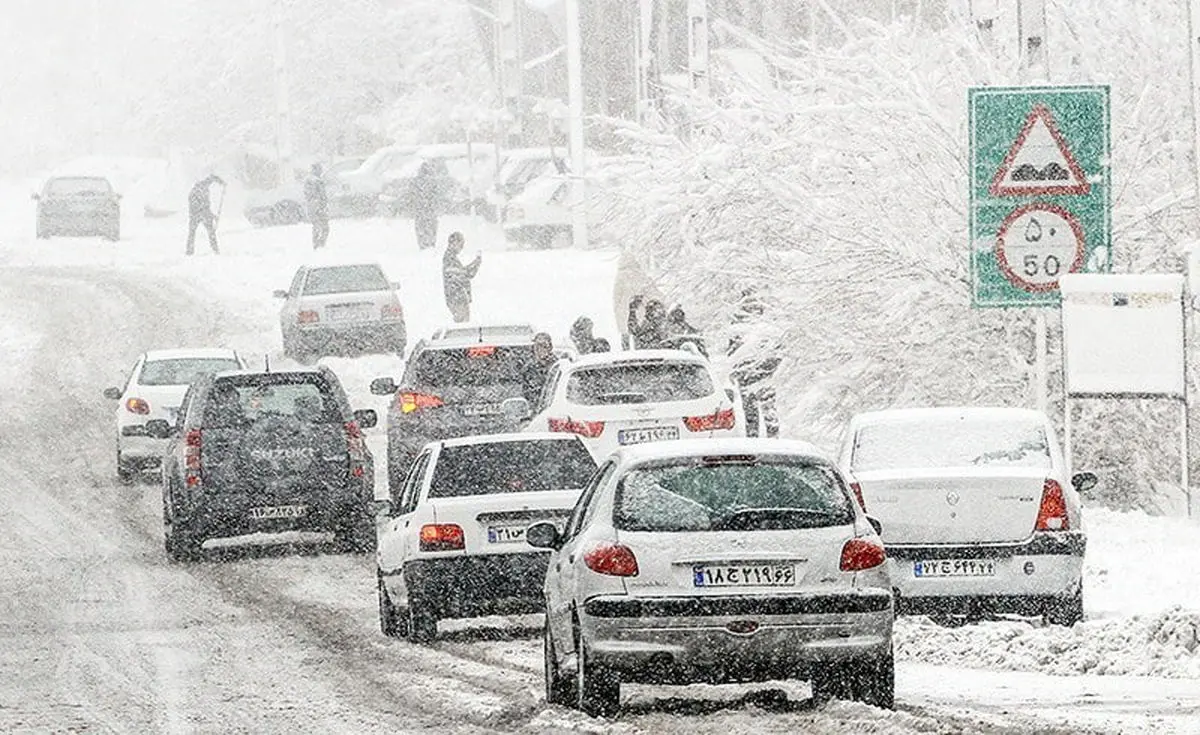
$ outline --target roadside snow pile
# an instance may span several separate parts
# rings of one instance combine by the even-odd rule
[[[1087,506],[1084,516],[1088,539],[1085,567],[1084,597],[1086,617],[1090,620],[1138,615],[1147,616],[1177,607],[1189,610],[1200,610],[1200,567],[1194,564],[1171,563],[1167,560],[1200,559],[1200,530],[1196,522],[1185,518],[1154,516],[1141,512],[1122,512]]]
[[[902,660],[985,669],[1028,671],[1060,675],[1135,675],[1171,678],[1200,678],[1200,612],[1177,608],[1154,615],[1080,623],[1069,629],[1056,626],[1038,627],[1019,621],[988,622],[956,628],[942,627],[923,617],[898,619],[894,637],[897,657]]]

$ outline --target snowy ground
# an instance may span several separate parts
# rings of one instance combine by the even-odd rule
[[[433,647],[413,646],[378,635],[370,558],[260,549],[229,550],[226,558],[188,567],[167,564],[162,553],[159,497],[155,486],[121,487],[112,482],[112,405],[101,397],[144,348],[219,343],[282,361],[274,288],[285,288],[295,267],[311,257],[305,227],[254,230],[230,215],[222,226],[222,257],[182,258],[183,222],[126,216],[122,243],[85,239],[34,241],[28,192],[0,189],[0,386],[0,503],[0,668],[23,675],[0,678],[0,730],[203,731],[474,731],[935,733],[1116,732],[1200,733],[1200,567],[1200,533],[1188,521],[1090,509],[1085,622],[1071,630],[1003,620],[947,630],[920,618],[901,619],[897,627],[898,709],[894,714],[841,702],[814,709],[804,683],[759,687],[631,688],[626,710],[615,723],[594,720],[542,702],[537,617],[452,623]],[[602,335],[615,336],[610,298],[615,252],[507,252],[496,230],[452,221],[485,256],[476,287],[475,315],[492,320],[528,320],[561,339],[581,312],[593,316]],[[378,260],[401,286],[412,341],[445,322],[437,253],[419,253],[406,221],[335,221],[327,260]],[[329,359],[359,407],[385,407],[365,390],[371,378],[400,371],[399,359]],[[369,436],[379,466],[385,457],[381,428]]]

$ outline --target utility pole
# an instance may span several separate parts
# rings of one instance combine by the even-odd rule
[[[96,154],[100,152],[102,96],[102,75],[100,65],[100,36],[100,0],[92,0],[90,7],[90,37],[92,68],[92,79],[91,100],[92,106],[90,132],[90,147],[91,153]]]
[[[709,32],[707,0],[688,0],[688,67],[691,90],[705,97],[710,96],[709,57]]]
[[[276,93],[276,148],[277,164],[279,168],[280,184],[288,184],[291,176],[292,145],[287,52],[285,28],[285,0],[275,0],[274,9],[274,57]]]
[[[586,213],[584,209],[586,167],[584,152],[585,138],[584,133],[582,60],[579,0],[565,0],[566,22],[566,43],[568,87],[568,137],[571,165],[571,200],[573,247],[580,250],[586,247],[588,241]]]
[[[1188,0],[1188,29],[1189,41],[1191,98],[1192,104],[1193,144],[1193,159],[1195,178],[1195,188],[1196,201],[1200,204],[1200,2],[1196,0]]]
[[[506,145],[515,145],[515,139],[523,133],[520,99],[523,89],[523,62],[521,48],[521,34],[520,23],[515,0],[498,0],[496,19],[496,69],[500,82],[499,86],[503,105],[511,117],[512,122],[508,127],[503,137]]]
[[[1046,37],[1045,0],[1017,0],[1017,23],[1019,44],[1021,84],[1027,85],[1034,81],[1046,81],[1049,77]],[[1047,307],[1034,307],[1034,405],[1039,411],[1046,413],[1049,405],[1048,340]]]
[[[994,51],[995,22],[999,14],[998,0],[970,0],[969,9],[970,17],[976,32],[984,49],[990,53]]]
[[[654,14],[654,0],[637,0],[634,23],[634,61],[636,80],[636,118],[639,123],[645,125],[650,121],[652,104],[650,90],[650,79],[652,50],[650,46],[651,30]]]

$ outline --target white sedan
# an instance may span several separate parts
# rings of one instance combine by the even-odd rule
[[[150,436],[145,428],[148,421],[160,419],[174,425],[178,409],[190,384],[200,376],[225,370],[242,369],[247,366],[234,350],[214,348],[178,349],[148,351],[140,356],[134,365],[123,388],[111,387],[104,391],[105,398],[120,401],[116,409],[117,476],[120,481],[128,483],[135,479],[141,471],[159,469],[167,440]]]
[[[1025,409],[948,407],[867,412],[851,419],[839,458],[867,512],[881,523],[900,611],[976,618],[989,614],[1043,615],[1051,623],[1071,625],[1083,618],[1082,568],[1086,543],[1080,494],[1096,484],[1097,477],[1089,472],[1071,476],[1050,420],[1042,413]]]
[[[687,438],[741,437],[745,435],[744,421],[736,408],[731,391],[720,383],[708,361],[695,353],[679,350],[635,350],[589,354],[572,361],[563,360],[552,368],[534,415],[528,425],[528,430],[572,433],[580,436],[596,458],[601,459],[620,447],[649,442]]]

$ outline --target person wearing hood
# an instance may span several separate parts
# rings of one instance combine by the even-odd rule
[[[706,357],[708,355],[703,336],[697,328],[688,323],[685,313],[681,305],[676,304],[668,313],[666,323],[666,329],[669,336],[669,345],[680,349],[686,345],[692,345],[698,353]]]
[[[477,254],[471,263],[463,264],[459,258],[465,243],[465,239],[461,232],[454,232],[449,236],[447,246],[443,258],[443,280],[445,301],[454,321],[459,323],[469,321],[472,295],[471,281],[477,273],[481,263],[481,254]]]
[[[597,338],[593,335],[593,322],[589,317],[581,316],[573,323],[570,332],[570,338],[578,354],[583,355],[600,351]]]
[[[639,294],[630,301],[627,324],[632,343],[633,349],[658,349],[670,346],[670,334],[667,327],[667,310],[661,301],[654,299],[646,303],[642,318],[638,318],[638,310],[643,302],[643,297]]]

